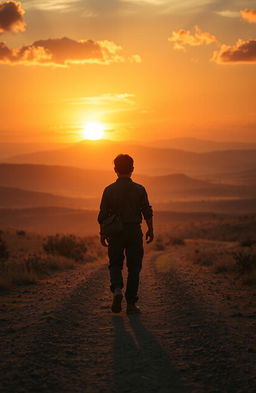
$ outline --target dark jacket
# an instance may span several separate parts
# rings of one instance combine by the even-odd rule
[[[136,223],[140,225],[143,216],[146,220],[151,218],[153,214],[151,205],[149,203],[147,193],[143,186],[132,181],[132,179],[128,177],[119,177],[116,181],[105,188],[102,197],[98,219],[100,225],[105,219],[113,214],[118,214],[124,224]]]

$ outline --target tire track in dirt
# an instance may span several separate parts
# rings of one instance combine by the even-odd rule
[[[24,346],[20,345],[16,350],[16,364],[10,364],[9,360],[3,365],[6,374],[2,380],[2,384],[4,393],[63,393],[84,392],[88,393],[155,392],[166,392],[181,393],[185,391],[182,383],[166,352],[152,332],[146,328],[141,317],[137,316],[128,317],[124,312],[119,315],[113,315],[110,310],[111,295],[109,291],[108,270],[106,265],[101,267],[87,279],[80,281],[76,287],[59,301],[55,309],[43,316],[38,323],[33,326],[33,334]],[[153,317],[150,313],[145,315],[146,319]]]
[[[214,304],[209,304],[208,300],[214,298],[210,292],[213,287],[206,285],[198,290],[197,286],[199,283],[196,276],[196,269],[188,271],[184,269],[177,250],[166,256],[170,261],[170,270],[162,273],[157,269],[157,263],[149,264],[146,279],[149,283],[151,277],[155,277],[155,281],[149,288],[152,297],[157,299],[156,303],[161,304],[160,308],[162,315],[161,323],[159,323],[159,334],[163,344],[168,350],[178,368],[182,373],[184,380],[193,392],[226,393],[252,393],[256,391],[256,353],[248,351],[245,339],[237,331],[233,331],[227,320],[223,320],[220,316],[222,309],[216,312]]]
[[[40,306],[35,294],[30,296],[23,322],[20,314],[16,324],[23,324],[23,329],[19,330],[15,324],[15,319],[12,313],[13,345],[8,341],[0,343],[6,356],[2,361],[1,391],[5,393],[177,393],[255,393],[255,354],[246,352],[228,325],[218,318],[215,308],[211,308],[207,296],[207,284],[202,292],[197,291],[196,272],[186,270],[181,262],[177,263],[181,251],[174,251],[171,255],[173,262],[171,270],[164,273],[159,272],[156,262],[160,256],[169,257],[167,252],[149,253],[145,256],[141,278],[140,299],[142,315],[127,316],[124,312],[116,316],[110,312],[111,295],[109,289],[108,270],[106,264],[99,264],[86,276],[81,276],[80,272],[63,274],[63,279],[56,282],[56,286],[44,287],[48,293],[47,303],[54,295],[58,301],[52,300],[53,306],[46,312],[37,313]],[[62,286],[65,282],[65,277],[69,277],[70,289],[63,292]],[[26,318],[30,315],[27,324],[32,321],[32,327],[26,326]],[[8,330],[2,330],[2,338]]]

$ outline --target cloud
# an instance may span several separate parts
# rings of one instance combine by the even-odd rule
[[[114,94],[110,93],[106,93],[98,96],[94,96],[80,97],[73,99],[69,99],[67,100],[69,104],[76,105],[107,105],[115,103],[116,104],[121,104],[134,105],[134,96],[133,94],[123,93]]]
[[[219,64],[256,64],[256,40],[252,39],[254,40],[249,40],[245,41],[239,40],[237,42],[234,46],[222,45],[219,50],[215,51],[211,60]]]
[[[0,42],[0,63],[10,64],[41,65],[48,65],[67,66],[71,64],[84,64],[88,63],[103,64],[108,64],[129,61],[129,62],[140,61],[136,57],[137,55],[127,57],[123,55],[123,48],[112,41],[75,40],[66,37],[59,39],[51,39],[35,41],[33,44],[16,49],[10,49],[2,42]]]
[[[42,1],[34,0],[30,0],[25,2],[26,4],[26,9],[38,9],[40,10],[51,11],[66,10],[79,3],[79,0],[46,0]]]
[[[237,11],[225,10],[221,10],[223,11],[216,11],[215,14],[217,14],[221,16],[231,18],[235,18],[239,17],[240,13]]]
[[[256,10],[248,9],[249,8],[245,9],[244,9],[240,11],[240,13],[241,17],[249,23],[256,23]]]
[[[202,32],[200,28],[197,26],[195,26],[195,33],[191,33],[191,31],[182,29],[181,30],[172,32],[172,34],[168,39],[169,41],[174,43],[174,49],[181,50],[185,50],[186,45],[187,46],[196,46],[207,45],[211,43],[216,41],[216,37],[210,33],[208,32]]]
[[[0,3],[0,33],[9,32],[20,32],[25,30],[26,25],[23,19],[25,12],[22,8],[21,3],[16,1],[4,1]]]

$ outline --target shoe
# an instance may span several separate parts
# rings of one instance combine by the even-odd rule
[[[127,304],[127,311],[126,309],[127,314],[137,314],[141,313],[141,311],[139,307],[134,304]]]
[[[121,305],[123,297],[122,290],[120,288],[116,288],[114,292],[112,305],[111,308],[112,312],[115,313],[120,313],[122,309]]]

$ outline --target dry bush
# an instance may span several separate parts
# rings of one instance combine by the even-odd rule
[[[3,261],[8,259],[9,257],[9,253],[8,251],[6,242],[2,239],[0,237],[0,261]]]
[[[249,238],[247,239],[245,239],[240,242],[240,246],[243,247],[250,247],[254,246],[256,242],[254,242],[256,241]]]
[[[0,289],[3,290],[20,285],[24,285],[35,284],[39,280],[43,278],[48,277],[54,272],[61,271],[74,268],[75,262],[67,258],[56,256],[50,256],[41,254],[39,255],[34,254],[36,255],[31,255],[21,260],[20,258],[14,258],[7,262],[1,265],[0,273],[1,273],[0,285]]]
[[[1,271],[0,290],[4,290],[9,289],[18,285],[23,285],[32,284],[36,283],[37,279],[37,277],[36,273],[30,270],[28,270],[26,264],[21,262],[20,264],[17,260],[13,260],[6,263],[1,266]]]
[[[24,237],[26,236],[26,231],[22,230],[17,230],[16,233],[17,236]]]
[[[218,256],[213,268],[214,273],[230,273],[235,271],[235,266],[233,257],[231,252],[224,252]]]
[[[0,291],[7,290],[11,288],[12,286],[12,282],[8,279],[10,278],[6,276],[8,275],[2,276],[1,274],[0,281]]]
[[[73,235],[62,235],[57,234],[54,236],[49,236],[43,246],[44,251],[48,254],[54,255],[58,255],[72,259],[76,261],[83,261],[87,251],[87,247],[84,239],[79,238]]]
[[[32,271],[36,273],[39,279],[50,274],[55,271],[62,271],[67,269],[71,269],[75,267],[75,261],[68,258],[57,256],[39,254],[39,255],[33,254],[35,255],[31,255],[24,260],[24,263],[28,271]]]
[[[256,284],[256,271],[252,272],[250,274],[246,274],[242,281],[243,284],[249,286],[255,286]]]
[[[156,251],[163,251],[165,248],[165,244],[164,240],[162,236],[158,236],[155,240],[153,244],[153,249]]]
[[[8,245],[12,251],[12,255],[7,261],[6,257],[0,264],[0,290],[6,290],[19,285],[35,284],[38,280],[51,276],[53,273],[75,268],[78,263],[92,262],[101,258],[106,254],[106,250],[101,247],[98,237],[94,236],[88,237],[82,239],[72,235],[62,236],[58,235],[47,238],[43,243],[49,253],[42,252],[42,238],[34,236],[30,239],[22,235],[18,237],[16,231],[7,237]],[[2,241],[2,243],[6,248],[6,243]],[[66,254],[66,257],[60,254]],[[20,246],[24,244],[24,248]]]
[[[194,253],[191,258],[193,263],[202,266],[212,266],[214,262],[216,257],[216,253],[211,250],[204,249],[200,250],[201,249],[196,249],[195,248]]]
[[[181,237],[170,237],[167,243],[167,245],[178,246],[184,246],[186,244],[184,239]]]
[[[253,253],[250,252],[240,251],[239,252],[235,252],[233,255],[235,262],[236,267],[239,274],[245,274],[253,272],[251,271],[256,271],[256,255],[253,251]]]

